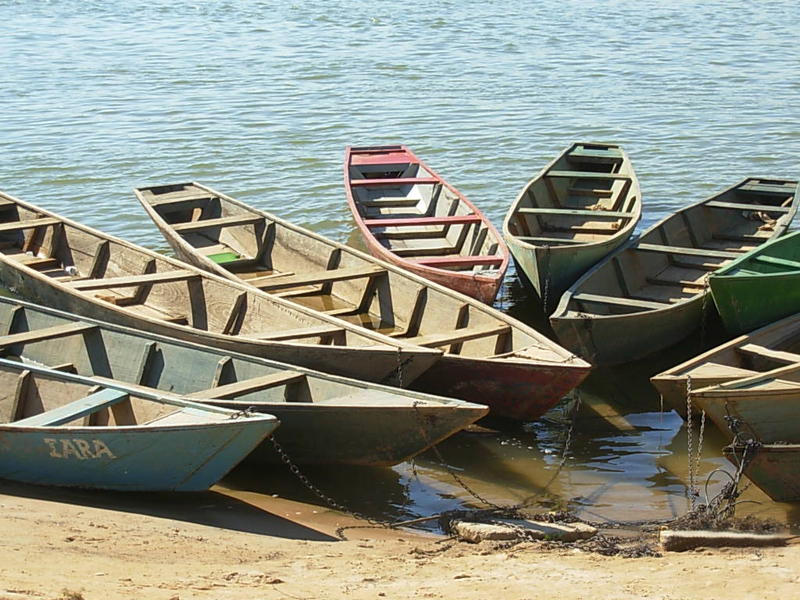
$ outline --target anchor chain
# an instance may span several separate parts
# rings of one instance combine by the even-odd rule
[[[550,245],[545,245],[543,246],[545,253],[545,267],[544,290],[542,296],[543,311],[545,316],[549,315],[548,308],[549,285],[550,281]]]

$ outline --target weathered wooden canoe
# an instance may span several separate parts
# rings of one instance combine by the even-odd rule
[[[111,380],[127,388],[157,392],[164,397],[176,395],[199,402],[275,415],[282,424],[275,438],[292,463],[386,466],[408,459],[486,415],[488,407],[349,379],[146,333],[10,299],[0,298],[0,354],[106,381]],[[271,441],[265,441],[248,457],[250,462],[276,462],[280,460]]]
[[[707,296],[707,275],[735,258],[784,233],[797,209],[798,181],[771,180],[748,178],[707,199],[677,211],[649,228],[640,236],[604,259],[578,280],[562,297],[550,321],[560,343],[595,364],[617,364],[648,356],[676,344],[698,329],[704,317],[703,310],[714,310],[713,303]]]
[[[405,146],[348,147],[345,156],[344,180],[350,208],[359,229],[371,253],[378,258],[397,265],[428,279],[491,305],[502,283],[509,261],[509,251],[500,234],[485,215],[457,190],[438,175]]]
[[[633,232],[641,217],[641,193],[639,183],[627,154],[617,144],[575,143],[567,148],[524,187],[510,208],[503,225],[503,233],[518,270],[523,273],[544,303],[555,306],[560,297],[579,277],[600,260],[626,242]]]
[[[37,364],[0,357],[0,477],[33,484],[131,491],[202,491],[214,484],[251,452],[279,424],[274,416],[263,414],[252,414],[189,402],[115,382],[64,372],[65,365],[52,369]]]
[[[706,413],[719,428],[732,440],[734,436],[729,424],[731,418],[736,419],[737,426],[746,435],[763,443],[800,443],[800,355],[797,355],[798,362],[776,368],[766,372],[700,389],[691,392],[692,404]]]
[[[687,389],[696,390],[758,375],[783,366],[800,363],[800,313],[736,338],[652,377],[651,381],[660,392],[667,408],[673,408],[685,418],[687,413]],[[693,406],[693,413],[699,412]]]
[[[738,467],[746,451],[751,456],[746,462],[745,475],[763,491],[775,501],[800,501],[800,444],[765,444],[758,446],[756,450],[740,445],[732,445],[725,448],[724,453],[731,463]]]
[[[800,232],[795,232],[771,241],[724,266],[709,276],[709,284],[714,302],[727,331],[733,335],[739,335],[781,319],[800,311]]]
[[[410,383],[442,355],[439,351],[409,344],[350,324],[212,274],[81,225],[0,193],[0,280],[6,286],[45,305],[168,336],[371,381]]]
[[[136,189],[136,195],[181,259],[215,273],[244,282],[308,308],[320,310],[363,328],[383,332],[393,339],[445,350],[445,355],[413,384],[414,389],[489,405],[493,415],[525,420],[537,419],[587,376],[590,366],[533,329],[484,304],[356,250],[296,226],[195,182]]]

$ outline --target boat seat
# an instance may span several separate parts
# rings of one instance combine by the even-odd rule
[[[215,197],[206,192],[200,193],[200,190],[194,190],[188,193],[171,193],[162,198],[154,198],[147,202],[154,208],[162,208],[167,207],[171,210],[164,212],[172,212],[177,209],[196,208],[204,206],[214,199]]]
[[[441,183],[440,179],[433,177],[402,177],[398,178],[384,178],[362,179],[351,179],[350,182],[351,187],[391,186],[412,185],[432,185]]]
[[[378,198],[360,201],[357,203],[366,208],[406,208],[415,207],[420,203],[420,199],[401,197],[403,198],[397,198],[386,197],[382,198]]]
[[[588,217],[600,219],[631,219],[635,217],[635,213],[619,211],[594,210],[578,209],[556,208],[533,208],[523,207],[518,209],[518,213],[537,215],[550,215],[580,217]]]
[[[0,233],[16,231],[39,227],[57,225],[63,223],[60,219],[49,217],[46,218],[30,219],[5,223],[0,223]]]
[[[623,158],[620,150],[615,147],[606,147],[590,145],[587,147],[580,144],[566,155],[570,157],[596,159],[609,159],[617,161]]]
[[[705,203],[705,206],[712,208],[753,211],[766,212],[776,212],[787,213],[791,211],[791,207],[776,206],[759,204],[739,203],[720,201],[710,201]]]
[[[567,187],[567,194],[570,196],[592,197],[599,198],[610,198],[613,194],[613,189],[599,188]]]
[[[545,176],[556,178],[592,179],[630,179],[629,175],[614,173],[595,172],[587,171],[571,171],[551,170],[546,173]]]
[[[755,261],[773,265],[785,267],[792,269],[800,269],[800,262],[790,260],[781,258],[764,255],[759,255],[752,257]]]
[[[277,278],[273,276],[269,276],[245,280],[248,284],[268,292],[282,289],[356,279],[365,278],[371,279],[386,274],[386,269],[376,265],[371,265],[364,267],[344,268],[313,272],[305,275],[297,275]]]
[[[749,355],[761,357],[778,362],[788,364],[800,363],[800,354],[772,349],[754,344],[746,344],[736,348],[738,352]]]
[[[12,424],[19,426],[34,427],[57,427],[119,403],[128,398],[128,393],[112,389],[105,389],[55,409],[48,411],[16,421]]]
[[[507,334],[511,332],[511,327],[506,323],[502,322],[476,327],[465,327],[448,332],[423,335],[407,338],[402,338],[408,342],[419,346],[436,348],[443,346],[456,344],[487,337]]]
[[[90,331],[97,329],[97,325],[81,322],[70,323],[8,335],[0,337],[0,347],[7,347],[19,344],[23,344],[53,339]]]
[[[185,397],[194,400],[229,399],[270,388],[295,383],[305,378],[307,374],[295,371],[284,371],[273,374],[239,381],[210,388],[185,395]]]
[[[797,190],[797,182],[788,181],[784,182],[780,181],[756,181],[745,182],[734,191],[747,193],[764,194],[789,195],[793,196]]]
[[[132,287],[146,284],[165,283],[186,280],[193,277],[200,277],[199,273],[184,269],[127,276],[92,279],[87,279],[64,282],[65,285],[73,289],[82,291],[102,289],[110,289],[122,287]]]
[[[499,266],[504,261],[503,257],[494,255],[490,256],[482,255],[480,256],[477,255],[473,256],[456,256],[434,257],[428,257],[413,259],[414,263],[421,265],[440,268],[445,267],[463,267],[486,266]]]
[[[537,245],[580,244],[588,243],[586,240],[579,240],[572,238],[557,238],[545,237],[523,236],[517,236],[517,239],[530,244]]]
[[[667,279],[656,277],[647,277],[646,282],[655,285],[659,285],[683,287],[695,288],[700,290],[705,289],[705,285],[703,281],[680,279]]]
[[[246,334],[239,336],[244,338],[273,341],[282,341],[315,337],[321,337],[321,338],[338,335],[342,335],[346,332],[344,328],[333,325],[322,325],[288,330],[251,334]]]
[[[735,252],[709,249],[671,246],[656,244],[638,243],[631,248],[644,251],[665,253],[692,256],[696,256],[727,259],[734,259],[741,255]]]
[[[473,214],[468,215],[462,215],[431,217],[376,219],[366,219],[362,222],[369,228],[386,227],[402,227],[425,226],[454,225],[464,225],[482,222],[481,216]]]
[[[626,307],[652,310],[656,310],[671,306],[667,303],[657,302],[626,297],[621,297],[609,296],[585,293],[579,293],[572,296],[573,301],[599,304],[603,304]]]
[[[234,215],[231,216],[179,223],[173,224],[172,227],[176,232],[181,233],[195,232],[207,229],[216,228],[232,227],[240,225],[251,225],[263,221],[265,217],[258,215]]]
[[[44,271],[61,267],[61,263],[58,258],[48,257],[35,257],[29,260],[25,260],[21,261],[24,266],[32,268],[39,271]]]

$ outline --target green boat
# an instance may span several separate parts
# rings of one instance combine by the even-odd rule
[[[713,311],[713,304],[707,294],[706,278],[711,273],[759,246],[784,234],[795,214],[798,202],[798,181],[747,178],[711,197],[678,210],[655,224],[597,264],[574,284],[562,297],[550,321],[560,344],[597,366],[624,363],[651,355],[677,344],[699,329],[706,309]]]
[[[709,283],[715,304],[727,331],[733,335],[745,333],[800,311],[800,232],[795,232],[767,243],[753,251],[730,263],[709,276]]]
[[[641,194],[638,181],[627,154],[617,144],[573,143],[525,185],[510,208],[503,225],[503,232],[517,268],[525,277],[545,304],[555,306],[560,295],[588,269],[628,240],[641,217]]]

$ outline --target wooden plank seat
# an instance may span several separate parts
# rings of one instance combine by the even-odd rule
[[[790,260],[781,258],[764,255],[755,255],[752,260],[759,262],[778,266],[785,267],[792,269],[800,269],[800,262]]]
[[[440,257],[444,255],[451,255],[458,251],[451,243],[443,243],[436,245],[426,245],[403,247],[390,247],[391,251],[398,256],[403,257]]]
[[[372,219],[366,219],[362,222],[369,228],[387,227],[402,227],[425,226],[452,225],[463,225],[483,222],[480,215],[470,214],[468,215],[461,215],[430,217],[404,218]]]
[[[399,165],[418,164],[418,161],[405,152],[399,149],[392,149],[388,150],[381,150],[355,151],[351,150],[351,164],[354,166],[367,165]]]
[[[26,255],[21,262],[23,265],[41,271],[58,268],[62,265],[59,259],[51,257],[35,257],[31,258]]]
[[[506,323],[501,322],[475,327],[466,327],[457,329],[447,332],[416,336],[402,339],[408,342],[419,346],[436,348],[449,345],[458,344],[476,339],[507,334],[511,332],[511,327]]]
[[[582,244],[587,243],[587,240],[583,240],[571,238],[559,238],[535,236],[517,236],[518,240],[535,245],[557,245],[562,244],[566,245],[571,244]]]
[[[701,281],[681,279],[668,279],[656,277],[647,277],[646,280],[648,284],[667,286],[684,287],[695,288],[699,290],[705,289],[705,284]]]
[[[212,228],[219,228],[253,224],[263,221],[265,217],[258,215],[235,215],[231,216],[172,224],[172,228],[177,232],[182,233],[194,232]]]
[[[740,203],[720,201],[710,201],[704,204],[708,207],[715,208],[764,212],[774,212],[787,213],[793,210],[789,207],[759,204]]]
[[[400,197],[402,198],[383,197],[385,198],[360,201],[359,204],[366,208],[408,208],[415,207],[420,203],[420,199]]]
[[[416,259],[412,259],[417,264],[428,266],[443,267],[461,267],[484,266],[497,266],[503,263],[503,257],[493,255],[489,256],[485,255],[479,256],[462,256],[431,257],[425,257]]]
[[[94,279],[87,279],[63,282],[74,290],[84,291],[102,289],[108,289],[124,287],[131,287],[145,284],[166,283],[187,280],[194,277],[199,277],[201,274],[188,270],[180,269],[178,270],[137,275]]]
[[[327,283],[364,278],[370,279],[386,274],[386,269],[376,265],[369,265],[365,267],[344,268],[313,272],[303,275],[297,275],[284,277],[268,276],[255,278],[246,280],[247,283],[265,291],[271,291],[296,287]]]
[[[128,393],[112,389],[105,389],[55,409],[48,411],[16,421],[13,425],[35,427],[55,427],[68,423],[119,403],[128,398]]]
[[[788,364],[800,363],[800,354],[772,349],[755,344],[750,343],[737,347],[737,351],[743,354],[766,358],[773,361]]]
[[[739,192],[759,194],[769,194],[793,196],[795,193],[797,184],[794,182],[778,182],[756,181],[742,184],[735,190]]]
[[[619,148],[611,147],[602,148],[599,146],[594,147],[578,146],[567,154],[568,157],[584,158],[605,159],[622,160],[622,154]]]
[[[186,395],[185,397],[194,400],[226,399],[233,398],[258,391],[283,385],[288,385],[304,379],[307,376],[303,373],[295,371],[284,371],[264,376],[253,378],[213,387]]]
[[[202,206],[213,200],[216,197],[204,192],[200,193],[196,190],[187,192],[177,192],[169,194],[165,194],[163,198],[156,198],[149,200],[149,204],[155,208],[169,206],[170,208],[175,207],[197,207]]]
[[[664,308],[671,305],[669,303],[665,303],[626,297],[609,296],[603,295],[584,293],[580,293],[572,295],[572,299],[579,302],[602,304],[625,307],[652,310],[656,310]]]
[[[30,219],[5,223],[0,223],[0,233],[16,231],[40,227],[57,225],[63,223],[60,219],[49,217],[44,218]]]
[[[555,178],[593,179],[630,179],[629,175],[614,173],[610,173],[586,171],[571,171],[551,170],[546,173],[547,176]]]
[[[613,189],[599,188],[577,187],[568,187],[567,192],[568,196],[594,197],[601,198],[610,198],[613,194]]]
[[[736,252],[698,248],[671,246],[655,244],[639,243],[631,247],[643,251],[675,254],[689,256],[695,256],[726,259],[734,259],[741,255]]]
[[[15,345],[54,339],[67,336],[94,330],[98,326],[80,322],[71,323],[7,335],[0,337],[0,347],[7,347]]]
[[[520,207],[517,212],[524,214],[539,215],[550,215],[580,217],[587,217],[602,219],[630,219],[635,217],[635,213],[621,211],[599,210],[574,209],[560,208],[538,208]]]
[[[339,335],[343,335],[345,331],[341,326],[327,325],[314,326],[296,329],[252,334],[245,334],[241,336],[245,338],[274,341],[280,341],[309,338],[314,337],[326,337]]]
[[[351,187],[365,187],[413,185],[421,184],[426,185],[440,184],[442,181],[434,177],[401,177],[399,178],[383,178],[361,179],[351,179],[350,182]]]

